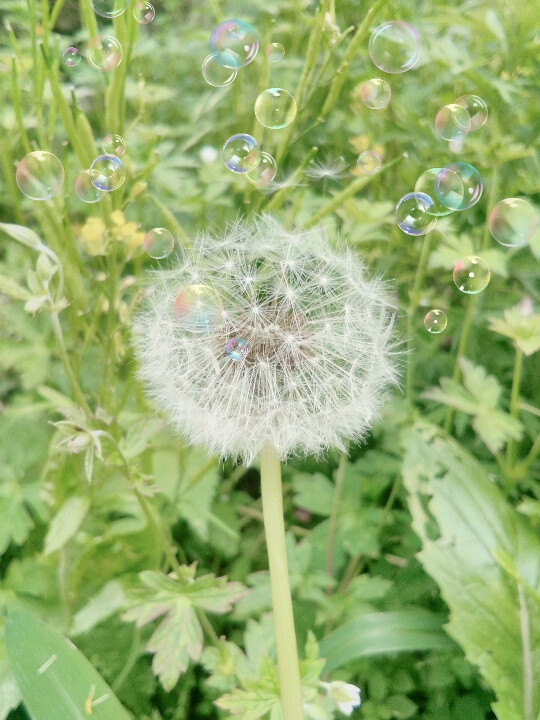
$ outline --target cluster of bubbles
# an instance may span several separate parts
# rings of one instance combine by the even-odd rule
[[[488,116],[487,106],[484,100],[477,95],[467,94],[460,97],[453,102],[440,108],[435,118],[435,129],[438,135],[443,139],[453,143],[462,143],[468,133],[479,129],[486,123]]]

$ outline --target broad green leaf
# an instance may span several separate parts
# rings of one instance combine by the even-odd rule
[[[328,516],[331,510],[334,493],[334,487],[331,481],[324,475],[320,473],[316,473],[312,475],[305,473],[295,473],[293,480],[293,489],[295,492],[294,501],[296,505],[308,511],[319,515]]]
[[[540,350],[540,314],[526,314],[517,306],[504,311],[504,318],[491,318],[490,330],[512,339],[517,347],[527,356],[529,356]]]
[[[89,602],[74,615],[70,633],[73,636],[86,632],[113,614],[126,606],[126,598],[121,584],[118,581],[114,580],[105,584],[98,594],[91,598]]]
[[[5,720],[11,710],[17,707],[21,701],[20,692],[6,655],[4,640],[4,626],[5,622],[2,618],[0,621],[0,720]]]
[[[540,708],[540,606],[526,594],[525,588],[537,589],[540,582],[540,541],[493,483],[482,465],[454,441],[445,437],[438,428],[420,423],[406,431],[402,439],[406,452],[403,469],[404,482],[409,493],[409,505],[413,518],[413,527],[424,547],[418,556],[425,569],[439,585],[443,597],[450,609],[449,633],[463,648],[469,661],[475,664],[498,696],[494,709],[499,720],[519,720],[537,718]],[[514,577],[501,564],[501,551],[511,557]],[[434,522],[439,536],[434,538]]]
[[[89,509],[90,503],[88,498],[73,496],[67,500],[54,517],[51,523],[45,539],[45,554],[50,554],[60,549],[75,535],[83,521]]]
[[[333,631],[320,642],[320,655],[326,658],[325,671],[329,673],[351,661],[361,657],[367,657],[409,651],[442,650],[456,647],[452,641],[442,629],[443,617],[422,609],[373,613],[360,616],[344,624]]]
[[[120,703],[111,689],[90,663],[69,640],[32,615],[18,612],[8,616],[6,623],[6,648],[10,664],[20,690],[22,698],[32,720],[87,720],[89,715],[95,716],[97,720],[131,720],[129,715]]]

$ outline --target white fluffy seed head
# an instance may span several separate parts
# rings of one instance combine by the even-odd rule
[[[175,270],[158,272],[146,308],[135,322],[134,343],[139,362],[138,375],[147,387],[150,395],[191,443],[204,443],[210,452],[251,462],[266,442],[274,446],[282,459],[296,452],[319,454],[330,446],[344,449],[346,441],[362,439],[382,406],[388,386],[396,383],[396,365],[392,332],[394,314],[381,279],[366,279],[363,265],[351,251],[333,251],[322,229],[290,233],[266,215],[252,224],[237,220],[221,238],[203,234],[194,239],[192,254]],[[211,289],[222,305],[221,317],[204,332],[194,332],[174,314],[174,303],[179,293],[195,283]],[[228,339],[240,337],[247,342],[248,352],[242,360],[232,360],[224,351]]]

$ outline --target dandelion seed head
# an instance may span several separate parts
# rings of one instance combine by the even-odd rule
[[[352,253],[332,250],[322,229],[290,233],[267,215],[250,224],[237,220],[219,239],[205,232],[193,240],[193,252],[177,269],[155,272],[153,289],[134,326],[134,345],[139,363],[138,375],[155,401],[192,444],[204,443],[210,452],[250,463],[267,442],[274,446],[282,459],[299,452],[319,454],[330,447],[345,448],[346,442],[362,440],[378,413],[391,385],[397,382],[396,352],[392,332],[394,313],[381,278],[367,278],[361,261]],[[223,307],[218,319],[202,332],[192,332],[174,316],[175,297],[195,282],[211,290]],[[231,360],[223,350],[231,338],[242,338],[250,349],[241,360]]]

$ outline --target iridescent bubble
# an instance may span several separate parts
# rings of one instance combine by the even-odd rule
[[[27,197],[34,200],[43,201],[50,199],[61,191],[64,181],[64,169],[60,160],[51,152],[38,150],[27,154],[18,164],[16,171],[16,183],[22,193]]]
[[[285,51],[283,47],[280,43],[272,43],[266,47],[266,54],[268,61],[273,63],[280,62],[283,58],[285,54]]]
[[[75,180],[74,186],[77,196],[84,202],[89,204],[98,202],[103,196],[105,192],[99,189],[94,185],[92,180],[99,178],[99,172],[96,170],[84,170],[80,172]]]
[[[254,109],[255,115],[260,124],[269,129],[281,129],[286,127],[292,123],[296,117],[297,107],[294,97],[287,91],[281,88],[269,88],[261,93],[256,99]]]
[[[454,162],[445,167],[438,174],[434,186],[435,194],[440,203],[449,209],[462,211],[470,208],[478,202],[483,192],[483,183],[480,175],[476,168],[466,162]]]
[[[440,203],[435,193],[435,182],[438,175],[442,168],[432,168],[425,171],[418,179],[414,187],[415,192],[419,192],[427,194],[433,201],[434,205],[427,210],[428,213],[437,217],[444,216],[451,214],[454,210],[448,208]]]
[[[123,56],[123,51],[121,45],[117,39],[112,36],[104,35],[92,38],[88,43],[86,57],[88,62],[93,68],[102,72],[109,72],[115,70],[121,63]]]
[[[102,152],[107,155],[115,155],[120,158],[124,153],[126,148],[126,143],[123,137],[117,134],[108,134],[104,139],[102,143]]]
[[[248,23],[242,20],[230,19],[219,24],[213,31],[210,40],[210,49],[212,53],[217,53],[215,60],[225,67],[236,69],[246,66],[254,60],[259,48],[259,41],[255,29]]]
[[[96,171],[92,175],[91,180],[95,187],[106,192],[114,191],[122,186],[126,178],[126,172],[122,162],[119,158],[113,155],[101,155],[94,160],[90,167],[90,171]]]
[[[433,229],[438,219],[428,212],[434,207],[434,202],[427,194],[420,192],[414,192],[407,194],[400,199],[396,206],[395,214],[398,226],[407,234],[416,236],[425,234]]]
[[[396,74],[410,70],[418,62],[421,52],[421,43],[419,34],[413,26],[401,21],[389,21],[377,27],[370,37],[369,46],[369,53],[373,63],[380,69],[387,73]]]
[[[367,81],[362,85],[360,93],[361,99],[362,101],[368,108],[377,110],[385,108],[389,103],[391,96],[391,90],[388,84],[383,79],[375,78]]]
[[[237,337],[228,340],[225,346],[225,352],[227,356],[231,359],[236,361],[240,361],[244,359],[247,354],[249,349],[247,343],[244,339]]]
[[[155,15],[155,10],[153,6],[150,2],[136,2],[133,9],[133,16],[136,21],[140,24],[148,24],[154,19]]]
[[[268,152],[261,151],[260,161],[257,167],[252,171],[246,174],[245,176],[248,181],[257,187],[260,188],[266,187],[274,178],[277,172],[277,167],[275,159]]]
[[[81,56],[77,48],[73,47],[69,47],[62,53],[63,60],[66,65],[70,67],[74,67],[78,65],[81,61]]]
[[[471,128],[471,119],[466,109],[460,105],[456,104],[449,104],[441,108],[438,112],[435,118],[435,128],[438,135],[442,138],[449,141],[462,140],[467,135]]]
[[[261,159],[261,152],[257,142],[252,136],[248,134],[241,133],[232,136],[224,143],[222,154],[223,160],[228,169],[235,173],[244,174],[253,171],[258,165]]]
[[[374,151],[369,150],[361,153],[357,159],[357,167],[362,174],[369,175],[375,174],[380,169],[382,160],[380,156]]]
[[[454,265],[453,275],[454,283],[460,291],[466,294],[478,294],[486,288],[489,282],[491,273],[488,264],[480,257],[471,255],[461,259]]]
[[[524,245],[534,234],[537,224],[537,216],[535,211],[529,203],[520,198],[506,198],[497,203],[492,209],[489,216],[488,224],[490,232],[494,239],[502,245],[509,247],[518,247]]]
[[[443,310],[437,309],[432,309],[424,316],[424,325],[427,331],[433,334],[440,334],[446,329],[447,323],[447,317]]]
[[[224,87],[230,85],[235,79],[237,75],[237,70],[228,66],[225,66],[216,59],[219,54],[222,58],[226,53],[212,53],[205,58],[202,64],[202,74],[205,81],[210,85],[214,87]],[[231,60],[232,63],[232,55]]]
[[[194,284],[181,290],[175,299],[173,311],[177,324],[184,329],[192,332],[199,333],[209,332],[219,321],[222,311],[222,305],[218,294],[211,288],[202,284]]]
[[[471,119],[471,131],[480,129],[485,123],[488,117],[488,112],[487,105],[483,99],[476,95],[468,94],[459,97],[455,102],[455,104],[462,106],[468,113]]]
[[[119,16],[126,11],[129,5],[129,0],[90,0],[90,4],[95,13],[106,18],[111,18]]]
[[[144,247],[148,255],[155,259],[164,259],[170,255],[174,248],[174,238],[171,232],[165,228],[154,228],[147,233],[143,242]]]

